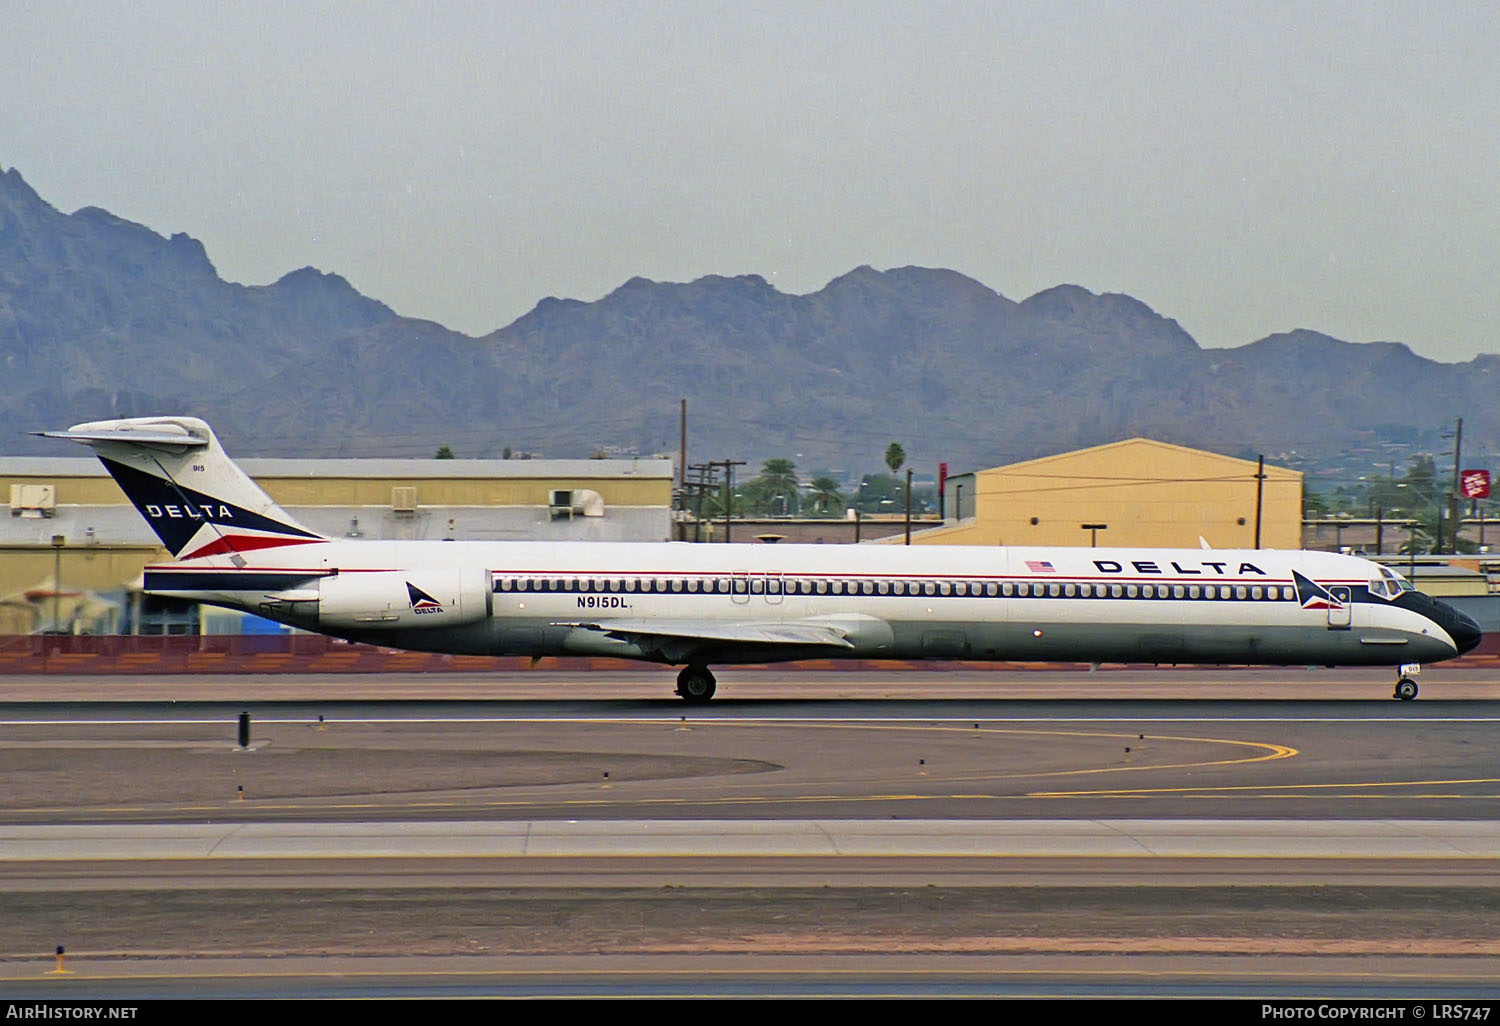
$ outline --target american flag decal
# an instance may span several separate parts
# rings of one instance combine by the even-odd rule
[[[1033,573],[1055,573],[1056,571],[1053,565],[1050,561],[1037,561],[1027,560],[1026,565],[1029,571]]]

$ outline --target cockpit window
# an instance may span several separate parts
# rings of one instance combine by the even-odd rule
[[[1386,567],[1382,567],[1381,570],[1382,575],[1393,588],[1397,592],[1415,591],[1414,586],[1402,575]]]
[[[1390,599],[1405,591],[1415,591],[1414,587],[1401,575],[1385,567],[1380,567],[1381,576],[1380,580],[1374,580],[1369,583],[1369,590],[1371,594]]]

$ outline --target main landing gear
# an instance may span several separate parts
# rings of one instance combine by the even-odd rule
[[[716,679],[706,667],[690,665],[681,670],[677,679],[677,693],[686,701],[693,704],[703,704],[711,700],[716,690]]]

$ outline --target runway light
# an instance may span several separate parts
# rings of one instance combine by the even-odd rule
[[[1032,633],[1035,638],[1039,638],[1043,635],[1041,629],[1034,629]]]

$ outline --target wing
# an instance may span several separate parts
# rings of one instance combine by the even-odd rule
[[[592,645],[586,641],[566,646],[578,651],[594,650],[599,654],[607,654],[610,645],[625,645],[643,654],[673,663],[689,661],[692,657],[794,659],[812,654],[807,650],[824,649],[853,650],[850,627],[836,623],[809,621],[727,621],[703,619],[618,619],[554,623],[597,638],[600,644]]]

